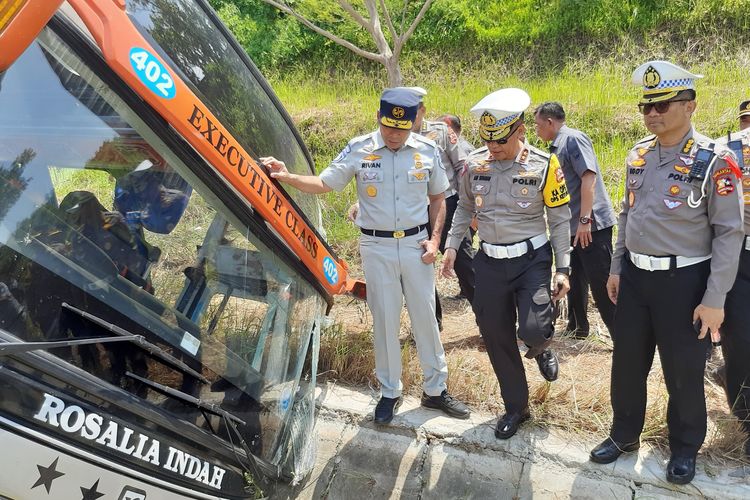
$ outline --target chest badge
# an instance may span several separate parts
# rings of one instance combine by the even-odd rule
[[[684,203],[682,202],[677,200],[673,200],[665,199],[663,201],[666,206],[669,210],[673,210],[679,207]]]
[[[377,194],[377,189],[376,187],[372,185],[368,185],[366,189],[366,192],[369,197],[375,197]]]
[[[670,194],[674,196],[679,195],[681,190],[679,186],[675,185],[672,185],[669,189],[669,194]]]
[[[631,190],[628,194],[628,201],[629,207],[633,207],[635,202],[636,197],[635,192]]]
[[[378,160],[382,158],[380,155],[374,154],[370,154],[362,158],[365,161],[374,161]]]
[[[520,208],[524,209],[528,208],[531,204],[531,202],[526,202],[518,201],[517,204]]]
[[[483,200],[482,196],[478,195],[476,196],[475,197],[475,203],[476,207],[482,207],[483,205]]]
[[[690,168],[686,166],[678,165],[674,165],[674,170],[684,175],[685,175],[689,174],[690,170]],[[691,162],[692,164],[692,159]]]
[[[634,159],[630,164],[630,166],[635,167],[641,167],[645,165],[646,163],[646,161],[642,158],[639,157],[639,158]]]

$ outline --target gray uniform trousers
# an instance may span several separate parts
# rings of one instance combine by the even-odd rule
[[[435,316],[434,288],[435,284],[434,267],[421,261],[423,249],[418,243],[427,238],[427,232],[423,230],[417,234],[399,239],[362,235],[360,239],[360,250],[367,286],[367,302],[373,316],[376,374],[383,396],[391,398],[400,396],[402,391],[401,374],[401,349],[398,337],[400,328],[400,315],[404,297],[411,322],[413,335],[424,376],[423,389],[426,394],[437,397],[446,389],[447,377],[447,366]]]

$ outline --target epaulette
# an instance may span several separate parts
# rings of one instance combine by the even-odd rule
[[[636,142],[634,146],[638,146],[655,141],[657,135],[653,134],[648,136],[647,136]]]
[[[412,137],[416,140],[424,143],[432,147],[438,147],[437,143],[433,140],[427,137],[421,135],[417,133],[412,133]]]
[[[548,161],[551,156],[551,154],[533,146],[526,144],[525,147],[529,150],[530,154],[536,155],[541,157]]]

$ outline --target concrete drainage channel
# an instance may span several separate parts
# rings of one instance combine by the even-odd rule
[[[690,485],[679,487],[667,483],[664,477],[666,457],[644,445],[637,455],[624,456],[613,464],[602,466],[588,462],[588,452],[603,436],[593,436],[590,442],[574,441],[550,431],[526,425],[509,441],[499,441],[494,436],[495,415],[476,414],[464,421],[444,417],[439,412],[421,408],[417,398],[406,398],[390,426],[381,429],[374,426],[370,418],[376,401],[371,394],[335,385],[318,387],[318,448],[315,468],[303,482],[295,487],[276,492],[274,498],[289,498],[343,500],[379,498],[450,499],[623,499],[672,498],[749,499],[750,495],[750,466],[721,470],[699,457],[696,479]]]

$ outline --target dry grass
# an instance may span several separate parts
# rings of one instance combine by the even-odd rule
[[[551,385],[540,376],[535,360],[524,359],[530,390],[530,402],[535,425],[560,430],[574,436],[604,438],[608,433],[612,417],[609,395],[612,343],[593,306],[590,324],[597,335],[582,342],[562,335],[555,346],[560,362],[560,377]],[[503,406],[496,378],[475,325],[473,314],[466,301],[443,299],[444,331],[441,336],[446,351],[449,371],[448,386],[451,392],[477,411],[503,413]],[[339,298],[334,310],[335,326],[323,333],[319,369],[323,377],[352,385],[376,387],[370,313],[365,304],[345,298]],[[737,420],[730,415],[722,388],[706,377],[706,391],[709,420],[708,434],[701,453],[725,463],[743,461],[743,445],[745,437]],[[642,439],[652,445],[667,449],[666,413],[667,409],[667,395],[657,354],[648,382],[647,416]],[[417,396],[421,393],[421,371],[415,349],[408,339],[411,329],[408,316],[403,310],[401,332],[404,393]],[[455,295],[457,289],[455,283],[442,280],[437,283],[443,297]],[[565,321],[562,317],[557,323],[558,331],[564,330]]]

